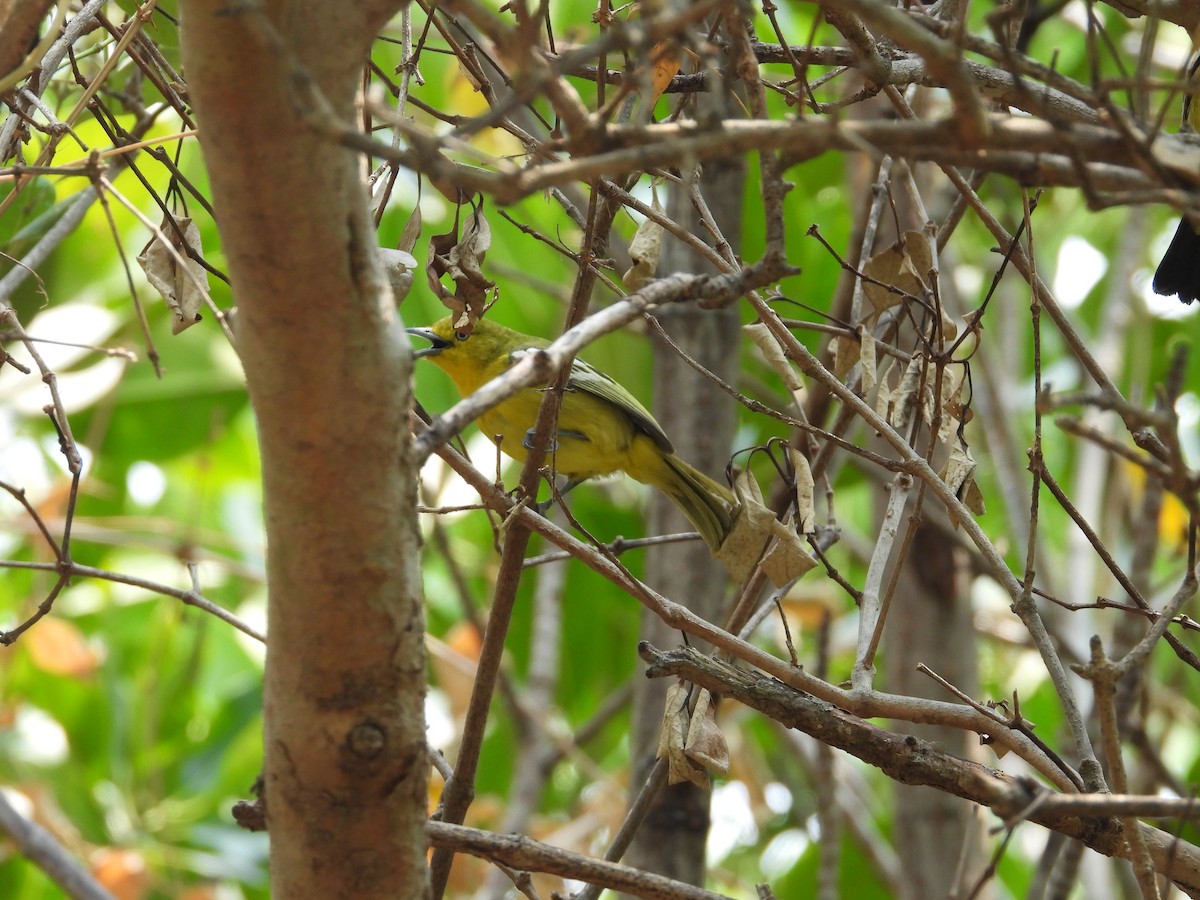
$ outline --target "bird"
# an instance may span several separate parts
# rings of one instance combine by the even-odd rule
[[[1181,218],[1167,250],[1155,272],[1152,283],[1153,292],[1165,296],[1177,295],[1182,303],[1189,304],[1200,298],[1200,234],[1186,215]],[[1193,96],[1189,93],[1184,96],[1182,120],[1182,130],[1200,130],[1200,105],[1193,103]],[[1188,76],[1189,87],[1195,85],[1197,72],[1200,67],[1200,54],[1191,64]]]
[[[546,452],[556,472],[569,478],[568,488],[590,478],[606,476],[621,471],[640,482],[659,489],[671,499],[698,532],[712,551],[716,551],[730,531],[735,499],[732,492],[675,455],[673,444],[648,410],[617,381],[578,358],[572,364],[560,405],[556,431]],[[484,318],[475,322],[472,327],[456,327],[453,317],[447,317],[426,328],[407,328],[407,333],[429,341],[431,346],[415,351],[415,357],[428,359],[448,374],[462,396],[467,396],[508,369],[528,351],[549,346],[549,341],[521,333]],[[522,390],[481,415],[477,423],[484,434],[497,440],[502,453],[523,462],[532,446],[534,428],[544,391],[532,386]]]

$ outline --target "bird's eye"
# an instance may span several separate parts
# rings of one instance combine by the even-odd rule
[[[470,335],[470,331],[461,330],[456,332],[455,337],[460,341],[465,341]]]

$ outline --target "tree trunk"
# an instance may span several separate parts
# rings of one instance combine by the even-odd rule
[[[978,694],[978,677],[966,555],[937,525],[920,524],[899,580],[887,623],[884,650],[887,689],[893,693],[947,700],[945,690],[915,668],[921,662],[969,695]],[[905,895],[901,900],[967,895],[968,889],[955,883],[960,869],[968,884],[982,872],[984,823],[972,805],[958,798],[926,787],[897,784],[895,788],[895,839],[898,858],[904,868]],[[895,722],[896,729],[942,744],[948,752],[966,759],[976,758],[977,739],[960,729]],[[990,887],[985,886],[978,897],[990,897]]]
[[[734,403],[667,347],[660,347],[655,360],[655,415],[682,458],[723,482],[721,473],[728,461],[736,419]],[[687,783],[663,789],[629,851],[628,864],[697,885],[704,884],[706,843],[709,824],[709,793]],[[720,622],[729,596],[729,578],[702,541],[651,547],[647,556],[648,583],[708,620]],[[728,382],[736,379],[740,333],[737,308],[705,311],[692,305],[678,305],[660,312],[661,323],[683,350]],[[636,794],[653,764],[668,684],[658,679],[635,682],[632,750],[634,763],[631,783]],[[740,235],[744,169],[739,159],[707,166],[700,185],[725,236],[737,247]],[[654,534],[692,529],[665,496],[656,495],[651,505],[650,528]],[[712,270],[679,242],[667,239],[660,268],[662,272]],[[673,646],[679,636],[648,611],[643,611],[642,638],[658,646]],[[693,233],[703,233],[686,192],[673,190],[668,214],[676,221],[691,226]]]
[[[398,3],[274,2],[260,8],[207,0],[183,3],[183,55],[239,315],[236,333],[261,441],[268,548],[269,638],[264,691],[264,795],[271,848],[272,897],[421,897],[426,895],[424,819],[428,797],[423,707],[425,672],[414,471],[408,461],[410,351],[400,332],[389,290],[380,270],[358,156],[338,144],[329,129],[352,127],[355,93],[371,39]]]

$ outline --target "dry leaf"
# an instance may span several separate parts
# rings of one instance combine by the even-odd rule
[[[687,706],[689,690],[685,684],[677,682],[668,688],[666,703],[657,754],[658,758],[666,759],[668,763],[668,784],[674,784],[687,781],[705,789],[709,788],[709,778],[706,770],[691,760],[686,751],[689,716]]]
[[[816,565],[816,561],[808,552],[799,536],[789,527],[777,519],[773,512],[764,505],[758,483],[746,472],[741,472],[737,478],[733,489],[737,498],[731,530],[714,556],[726,567],[735,581],[740,582],[750,575],[761,560],[764,572],[776,586],[781,586],[798,577]],[[772,548],[764,555],[769,541]]]
[[[151,286],[163,299],[173,314],[172,333],[178,334],[201,319],[199,312],[208,297],[208,275],[203,266],[188,255],[189,249],[197,256],[203,255],[199,229],[190,218],[167,216],[157,232],[143,248],[137,259]]]
[[[463,63],[462,59],[458,59],[458,74],[461,76],[462,82],[468,84],[474,92],[480,92],[481,85],[478,79],[474,75],[470,68]]]
[[[863,267],[863,274],[872,280],[863,280],[863,293],[873,308],[867,318],[872,320],[886,310],[901,303],[904,297],[896,291],[889,289],[889,286],[900,287],[895,283],[900,280],[900,275],[905,266],[906,256],[899,246],[893,245],[871,257]]]
[[[832,338],[831,345],[833,356],[833,371],[840,379],[844,379],[859,361],[861,352],[861,344],[857,339],[843,335]]]
[[[941,325],[941,339],[947,345],[951,344],[956,338],[959,330],[958,320],[952,318],[943,307],[940,311]]]
[[[926,361],[921,356],[914,356],[910,361],[896,388],[892,394],[892,410],[888,420],[889,424],[900,433],[906,433],[917,401],[916,393],[922,384]]]
[[[414,249],[422,228],[422,216],[419,204],[413,207],[397,245],[397,249],[407,251],[411,253]]]
[[[83,679],[93,674],[100,663],[100,656],[88,643],[84,635],[74,624],[59,617],[50,616],[43,619],[24,636],[22,643],[28,650],[31,661],[38,668],[50,674]]]
[[[935,405],[934,394],[937,372],[925,357],[917,355],[913,357],[908,364],[898,386],[891,396],[893,407],[888,421],[896,430],[905,433],[911,423],[913,412],[919,410],[922,421],[932,426],[938,409]],[[942,369],[941,376],[940,424],[938,441],[947,445],[957,434],[962,407],[961,396],[965,383],[965,368],[960,366],[947,366]]]
[[[941,406],[942,418],[938,441],[947,445],[957,440],[961,417],[963,413],[962,392],[965,385],[965,368],[961,366],[947,366],[942,371],[941,394]],[[932,424],[933,410],[931,399],[928,408],[924,413],[926,421]]]
[[[921,297],[927,290],[926,280],[934,269],[933,245],[927,235],[920,231],[906,231],[896,243],[872,257],[863,268],[864,274],[874,281],[863,281],[864,294],[872,305],[874,316],[902,302],[905,294]],[[904,294],[891,290],[888,286],[898,289]]]
[[[662,226],[650,218],[644,218],[639,225],[628,251],[634,264],[624,273],[623,278],[626,287],[630,292],[637,291],[655,276],[661,255],[664,230]],[[652,208],[657,212],[663,212],[655,194]]]
[[[894,395],[890,386],[891,374],[894,368],[894,362],[889,361],[878,381],[877,392],[874,407],[875,412],[885,421],[890,420]]]
[[[709,690],[703,689],[698,692],[694,709],[691,714],[685,745],[685,752],[691,761],[703,767],[707,772],[722,776],[728,773],[730,762],[728,744],[716,721],[716,704]]]
[[[752,340],[762,353],[766,361],[793,394],[804,390],[803,381],[788,360],[778,342],[766,325],[760,322],[743,326],[743,331]]]
[[[734,516],[730,531],[714,556],[725,566],[736,582],[741,582],[754,570],[771,535],[771,523],[776,521],[774,514],[763,504],[758,485],[748,473],[742,471],[736,480],[733,490],[738,501],[734,509]]]
[[[446,308],[456,315],[456,326],[460,327],[477,321],[485,311],[487,292],[495,285],[482,274],[482,264],[491,242],[490,226],[482,212],[477,210],[462,223],[461,239],[456,228],[449,232],[431,237],[426,272],[430,287]],[[440,279],[448,274],[455,284],[454,292],[450,292]]]
[[[773,540],[763,556],[761,564],[764,573],[775,587],[782,587],[798,579],[817,565],[817,561],[809,552],[802,539],[789,527],[776,519],[773,523],[771,531]]]
[[[982,515],[985,511],[982,495],[974,479],[974,474],[977,464],[968,450],[961,441],[956,441],[952,446],[949,456],[940,475],[946,484],[973,514]]]
[[[860,325],[858,330],[860,341],[860,354],[861,392],[864,397],[869,395],[876,385],[876,350],[873,336],[869,329]]]
[[[678,46],[675,42],[661,42],[652,48],[651,55],[652,62],[650,79],[651,83],[651,94],[646,98],[645,109],[652,110],[657,101],[673,78],[680,71],[681,58]]]
[[[667,758],[673,746],[682,748],[685,731],[680,715],[684,713],[687,700],[687,691],[682,682],[676,681],[667,688],[664,712],[656,754],[657,758]]]
[[[986,512],[986,505],[981,491],[973,475],[964,484],[960,492],[961,496],[960,498],[966,507],[976,516],[983,516]]]
[[[946,463],[940,475],[945,483],[956,495],[961,487],[973,473],[976,465],[968,450],[962,446],[959,441],[952,448]]]
[[[806,456],[794,447],[788,446],[787,451],[794,473],[797,508],[797,531],[803,534],[813,534],[816,529],[815,491],[815,482]]]

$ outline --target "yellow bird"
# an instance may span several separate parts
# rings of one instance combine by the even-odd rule
[[[1177,295],[1187,305],[1200,298],[1200,236],[1186,214],[1181,219],[1167,251],[1157,269],[1152,282],[1152,287],[1155,293],[1165,296]],[[1184,96],[1182,126],[1183,131],[1200,131],[1200,104],[1194,103],[1194,97],[1189,93]],[[1200,54],[1190,65],[1188,80],[1189,87],[1197,87],[1197,74],[1200,69]]]
[[[620,383],[578,359],[572,365],[548,457],[557,472],[568,477],[572,483],[621,471],[664,492],[679,508],[713,550],[718,548],[730,530],[733,493],[676,456],[672,443],[649,412]],[[525,350],[548,347],[549,342],[482,319],[469,330],[456,330],[450,316],[425,329],[411,327],[407,332],[430,341],[431,347],[416,351],[416,357],[427,357],[449,375],[462,395],[469,395],[514,364]],[[486,436],[498,438],[502,452],[522,462],[527,456],[543,394],[538,388],[526,388],[479,417],[478,425]]]

